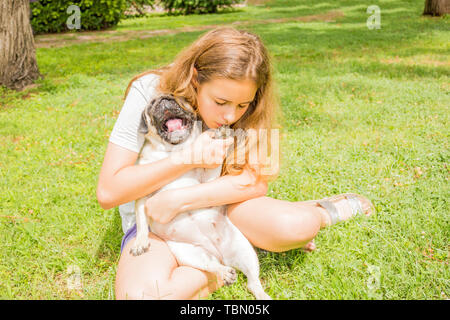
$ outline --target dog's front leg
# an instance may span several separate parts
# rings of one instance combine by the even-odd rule
[[[134,245],[131,247],[130,252],[132,255],[136,256],[140,255],[146,251],[147,251],[150,245],[150,240],[148,236],[149,232],[148,227],[147,217],[145,211],[146,197],[136,200],[135,206],[136,220],[137,233]]]

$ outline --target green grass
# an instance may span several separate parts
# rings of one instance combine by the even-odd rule
[[[312,15],[338,10],[345,15],[334,22],[294,22],[267,24],[249,24],[244,27],[260,35],[273,57],[284,115],[282,137],[282,166],[279,178],[270,185],[269,196],[290,201],[317,199],[343,192],[355,192],[366,195],[375,203],[378,214],[368,219],[360,217],[321,231],[316,238],[317,251],[307,254],[294,250],[283,253],[275,253],[258,250],[263,285],[274,299],[448,299],[450,295],[449,242],[449,117],[450,39],[448,18],[425,18],[421,16],[424,1],[372,1],[381,7],[381,30],[369,30],[366,26],[367,6],[358,1],[319,1],[312,5],[306,0],[293,1],[277,0],[266,5],[213,15],[167,17],[163,16],[126,20],[117,27],[117,31],[177,28],[186,25],[224,24],[237,21]],[[105,212],[97,203],[95,192],[99,171],[109,135],[123,103],[122,96],[130,78],[141,71],[171,62],[180,49],[188,45],[205,31],[199,31],[121,42],[87,43],[58,48],[37,49],[39,67],[45,78],[38,81],[39,87],[18,93],[0,88],[0,243],[0,297],[6,299],[113,299],[115,273],[119,256],[122,231],[117,208]],[[245,277],[240,272],[237,284],[217,290],[210,299],[253,299],[245,287]],[[81,290],[68,290],[69,266],[78,266],[81,271]],[[367,284],[379,276],[373,291]]]

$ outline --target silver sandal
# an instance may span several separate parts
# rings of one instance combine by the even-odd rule
[[[370,212],[365,215],[368,216],[375,212],[375,208],[370,200],[358,194],[352,193],[345,193],[318,200],[304,201],[307,203],[316,203],[325,209],[329,215],[331,221],[331,225],[344,221],[340,217],[339,213],[335,205],[332,201],[339,200],[343,198],[347,200],[350,206],[352,213],[351,218],[359,214],[365,214],[363,209],[363,204],[361,200],[366,200],[369,204],[369,208],[366,212]]]

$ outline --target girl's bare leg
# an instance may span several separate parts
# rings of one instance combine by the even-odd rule
[[[116,299],[149,299],[153,300],[158,299],[195,299],[206,298],[209,294],[213,292],[223,285],[222,279],[217,279],[214,274],[186,266],[179,266],[175,258],[165,242],[154,234],[150,232],[149,236],[150,240],[150,247],[148,251],[139,256],[134,256],[129,253],[130,249],[134,242],[135,238],[129,241],[122,252],[118,265],[115,284],[115,291]]]
[[[232,222],[246,237],[254,246],[269,251],[278,252],[285,251],[297,248],[308,248],[311,242],[318,233],[320,229],[327,225],[327,214],[325,210],[313,203],[304,204],[300,202],[293,202],[275,199],[268,197],[261,197],[234,204],[228,206],[228,216]]]
[[[270,251],[279,252],[297,248],[301,248],[310,251],[316,249],[313,240],[321,229],[331,224],[330,216],[327,211],[323,208],[314,200],[293,202],[275,199],[268,197],[260,197],[254,199],[234,204],[228,206],[228,216],[233,223],[247,238],[254,246]],[[352,216],[352,209],[349,204],[345,199],[334,201],[341,220],[346,220]],[[367,215],[370,209],[368,202],[363,200],[362,206]]]
[[[204,298],[222,286],[223,282],[213,274],[185,266],[179,266],[175,258],[170,251],[166,243],[155,235],[150,233],[151,244],[149,250],[140,256],[134,257],[129,252],[130,247],[134,244],[134,239],[129,241],[122,252],[117,270],[115,291],[117,299],[193,299]],[[279,252],[299,248],[314,249],[313,239],[318,233],[320,229],[330,224],[330,219],[325,210],[312,201],[300,202],[294,202],[279,200],[268,197],[261,197],[228,206],[228,216],[233,223],[254,246],[270,251]],[[344,201],[334,203],[344,215],[352,211]]]

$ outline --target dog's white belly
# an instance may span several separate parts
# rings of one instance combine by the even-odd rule
[[[221,209],[223,207],[215,207],[213,208],[199,209],[191,212],[178,214],[173,220],[166,224],[162,224],[154,221],[150,221],[150,229],[162,239],[180,242],[189,243],[203,248],[213,255],[217,257],[219,261],[223,261],[221,243],[223,239],[221,234],[224,228],[225,219]]]
[[[202,247],[222,261],[222,256],[217,248],[219,244],[221,237],[218,231],[223,229],[224,217],[223,213],[224,207],[212,207],[179,214],[169,222],[164,224],[149,219],[149,223],[151,231],[168,242],[168,240],[187,243]],[[197,168],[189,171],[180,177],[164,186],[154,193],[146,197],[150,197],[156,193],[168,190],[193,186],[201,183],[205,176],[205,170],[201,168]],[[159,150],[153,150],[149,145],[148,150],[145,145],[141,153],[143,157],[139,159],[139,164],[151,163],[167,157],[169,153]],[[220,176],[220,167],[216,170],[209,169],[209,174]]]

